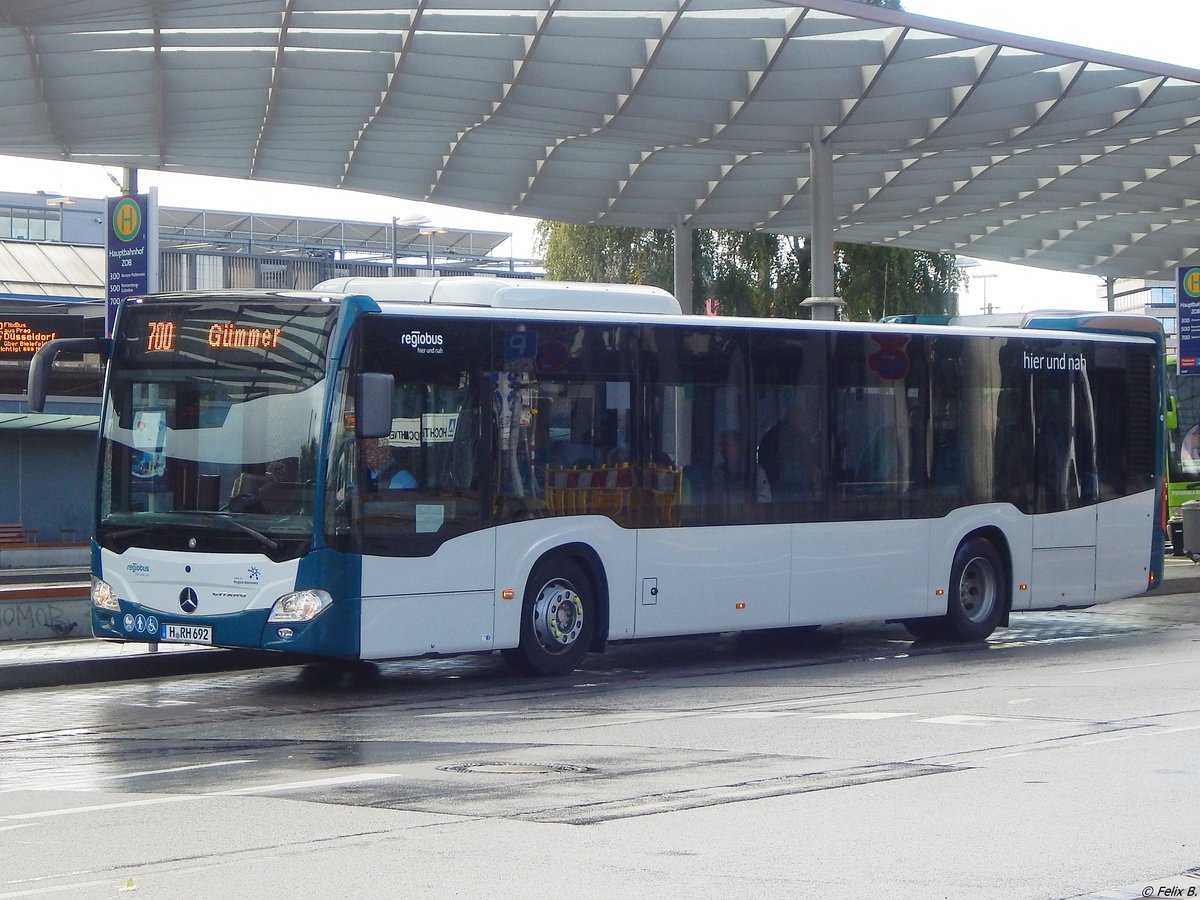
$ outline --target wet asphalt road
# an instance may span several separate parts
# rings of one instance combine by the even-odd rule
[[[1067,897],[1161,883],[1200,864],[1200,596],[1176,595],[1079,611],[1021,615],[984,645],[964,647],[914,645],[899,626],[829,628],[809,633],[703,637],[616,646],[567,679],[517,677],[495,656],[415,662],[354,671],[284,668],[0,693],[0,896],[111,896],[121,888],[152,896],[361,896],[700,897]]]

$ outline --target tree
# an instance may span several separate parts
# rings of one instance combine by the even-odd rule
[[[554,279],[612,283],[619,282],[649,284],[671,289],[673,282],[673,252],[671,231],[649,230],[627,227],[612,227],[543,221],[537,225],[536,239],[543,256],[547,275]]]
[[[693,234],[693,297],[714,300],[720,314],[807,318],[809,313],[800,305],[811,293],[811,256],[807,241],[799,237],[757,232],[695,230]],[[957,291],[963,279],[952,255],[839,242],[835,246],[835,284],[838,295],[846,302],[844,318],[870,322],[885,315],[957,313]],[[588,225],[543,221],[537,227],[538,245],[544,257],[547,276],[554,279],[649,284],[673,290],[673,248],[671,231]]]
[[[846,303],[845,318],[859,321],[873,321],[889,314],[957,314],[957,292],[963,277],[953,254],[916,251],[870,245],[841,243],[835,245],[836,267],[835,278],[839,295]]]

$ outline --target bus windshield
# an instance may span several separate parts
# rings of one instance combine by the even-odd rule
[[[339,305],[329,302],[303,302],[272,298],[252,302],[236,299],[198,304],[168,299],[129,304],[122,313],[110,366],[102,431],[98,537],[102,546],[120,552],[130,543],[167,549],[186,546],[201,549],[266,553],[275,558],[297,556],[308,546],[312,534],[317,450],[324,420],[326,354]]]

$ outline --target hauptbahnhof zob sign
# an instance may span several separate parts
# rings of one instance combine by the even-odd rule
[[[107,198],[106,259],[107,278],[106,285],[107,308],[106,313],[106,334],[112,333],[117,308],[122,298],[151,292],[157,289],[157,254],[155,197],[149,193]]]

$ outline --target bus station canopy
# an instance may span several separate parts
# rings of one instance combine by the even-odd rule
[[[946,22],[840,0],[53,0],[7,0],[0,11],[0,154],[346,188],[501,213],[613,225],[754,229],[807,236],[813,229],[814,146],[832,160],[828,200],[835,239],[937,251],[1100,275],[1172,278],[1175,265],[1200,251],[1200,71]]]

